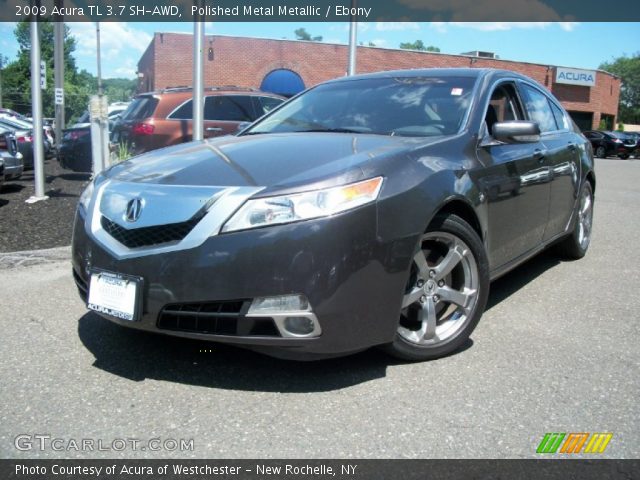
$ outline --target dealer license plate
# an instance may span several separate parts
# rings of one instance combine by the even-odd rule
[[[101,271],[94,271],[91,275],[87,307],[92,310],[118,318],[125,320],[133,321],[137,320],[139,311],[139,302],[141,286],[141,279],[124,275]]]

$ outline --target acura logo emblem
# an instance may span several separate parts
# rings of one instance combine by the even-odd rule
[[[143,201],[139,198],[134,198],[127,203],[126,211],[124,217],[127,222],[134,222],[138,220],[140,216],[143,206]]]

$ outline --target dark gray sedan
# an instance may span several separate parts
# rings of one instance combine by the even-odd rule
[[[435,69],[387,72],[339,79],[316,86],[297,96],[235,136],[179,145],[137,157],[99,174],[80,197],[73,238],[73,273],[80,293],[90,309],[123,326],[177,336],[236,344],[286,358],[310,359],[341,355],[380,345],[402,359],[419,360],[441,357],[465,344],[483,314],[491,281],[553,244],[566,258],[584,257],[590,241],[595,183],[592,149],[556,99],[546,89],[529,78],[507,71],[472,69]]]

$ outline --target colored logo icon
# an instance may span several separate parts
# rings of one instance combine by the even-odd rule
[[[575,432],[573,433],[546,433],[543,438],[538,447],[535,453],[544,454],[577,454],[582,453],[591,454],[604,453],[613,435],[612,433],[599,433]]]

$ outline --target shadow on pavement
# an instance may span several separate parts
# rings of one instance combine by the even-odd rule
[[[306,393],[337,390],[384,377],[388,366],[403,363],[374,348],[348,357],[310,362],[297,362],[278,359],[233,346],[154,334],[122,327],[90,312],[80,318],[78,329],[79,336],[84,345],[95,357],[94,367],[136,382],[151,379],[231,390]],[[491,308],[507,298],[531,281],[560,262],[554,254],[544,252],[493,283],[486,310]],[[473,342],[470,338],[453,356],[473,347]]]
[[[394,359],[375,349],[342,358],[310,362],[296,362],[277,359],[243,349],[216,343],[203,342],[149,333],[121,327],[90,312],[80,318],[78,330],[80,339],[95,358],[94,366],[107,372],[135,381],[151,379],[215,388],[234,390],[276,392],[319,392],[336,390],[384,377],[388,365],[394,364]]]
[[[554,252],[546,250],[536,256],[502,277],[498,279],[491,284],[489,297],[485,311],[487,311],[506,299],[536,278],[548,270],[560,264],[560,260]]]

